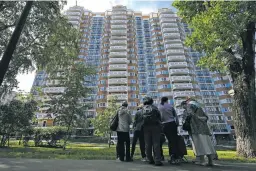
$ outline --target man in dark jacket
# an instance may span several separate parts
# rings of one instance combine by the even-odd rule
[[[161,161],[161,153],[160,144],[161,138],[160,140],[161,132],[161,116],[159,111],[157,107],[153,105],[153,99],[150,97],[145,97],[143,100],[144,108],[143,106],[142,112],[144,123],[144,132],[146,147],[146,154],[150,164],[154,164],[157,166],[161,166],[163,165]],[[154,149],[154,153],[155,155],[153,159],[152,152],[152,148]]]
[[[142,157],[142,161],[146,161],[145,146],[144,134],[143,129],[143,122],[142,109],[143,105],[140,105],[137,110],[137,112],[136,112],[133,126],[134,130],[132,145],[131,155],[131,159],[133,159],[133,156],[134,154],[137,141],[139,139],[141,155]]]

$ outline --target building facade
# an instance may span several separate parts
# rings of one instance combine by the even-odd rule
[[[140,12],[133,11],[123,6],[115,6],[110,10],[100,13],[95,13],[78,6],[72,7],[66,12],[70,22],[82,32],[79,58],[83,60],[87,64],[93,66],[97,69],[97,74],[89,76],[85,79],[85,85],[95,89],[88,99],[81,99],[85,103],[90,103],[92,108],[85,112],[89,117],[93,117],[105,109],[108,105],[108,99],[116,95],[119,105],[123,101],[127,101],[133,114],[136,112],[137,106],[141,103],[144,96],[152,96],[157,105],[161,97],[167,96],[176,109],[179,116],[182,116],[183,110],[179,104],[189,96],[198,99],[204,106],[205,111],[209,114],[213,132],[217,135],[228,135],[232,129],[231,124],[232,114],[229,106],[232,101],[227,95],[228,89],[232,87],[226,76],[221,77],[216,73],[212,73],[207,70],[196,67],[196,63],[203,55],[184,46],[184,42],[186,35],[192,32],[171,9],[159,9],[159,11],[144,15]],[[33,85],[38,86],[43,85],[44,81],[38,79],[45,78],[45,73],[39,72]],[[180,134],[188,134],[184,132],[180,129]],[[218,80],[223,78],[222,83]]]

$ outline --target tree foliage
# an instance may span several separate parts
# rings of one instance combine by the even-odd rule
[[[24,102],[17,100],[12,100],[11,102],[3,105],[0,105],[0,128],[1,142],[0,146],[5,146],[7,142],[11,135],[22,134],[27,134],[31,129],[31,122],[33,117],[36,110],[36,102],[34,101],[30,101]]]
[[[64,26],[69,25],[66,19],[62,16],[61,11],[64,4],[63,1],[45,1],[47,2],[37,1],[39,2],[34,2],[28,18],[24,27],[20,38],[7,72],[5,76],[4,81],[0,88],[0,94],[2,94],[10,91],[18,85],[16,78],[17,74],[22,73],[28,72],[45,65],[51,61],[45,53],[45,48],[47,48],[48,39],[52,34],[56,34],[56,25],[62,24]],[[0,60],[11,36],[14,28],[25,5],[25,2],[19,1],[1,1],[0,4]],[[58,60],[62,61],[63,59],[61,55],[55,55],[54,60]],[[58,48],[53,43],[51,48]],[[65,35],[65,31],[60,34]]]
[[[179,14],[186,23],[192,28],[193,32],[186,40],[186,44],[196,50],[205,53],[205,56],[199,61],[199,65],[203,67],[207,67],[213,70],[228,71],[233,81],[234,92],[234,101],[235,125],[237,141],[237,148],[238,154],[247,157],[256,157],[256,124],[255,83],[255,30],[256,12],[255,14],[256,3],[252,1],[176,1],[172,4],[179,10]]]
[[[110,122],[111,120],[115,115],[119,106],[117,106],[117,97],[113,97],[108,100],[108,107],[101,112],[100,111],[94,119],[92,119],[92,122],[94,126],[94,131],[95,135],[102,136],[106,136],[110,134],[111,133],[110,126]]]

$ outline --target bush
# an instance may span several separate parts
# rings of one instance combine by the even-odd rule
[[[41,146],[43,145],[43,141],[46,141],[48,144],[48,146],[55,147],[57,147],[57,142],[65,137],[67,130],[67,128],[65,127],[53,126],[55,127],[50,127],[34,128],[34,142],[36,147]]]

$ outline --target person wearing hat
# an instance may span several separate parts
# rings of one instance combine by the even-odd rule
[[[131,161],[130,154],[130,124],[132,123],[132,119],[130,111],[128,109],[128,104],[125,100],[125,102],[123,102],[121,107],[118,110],[118,126],[116,132],[117,130],[117,140],[118,138],[117,144],[119,159],[120,161],[124,161],[124,156],[126,156],[126,160],[127,162]],[[125,148],[124,144],[125,142],[126,146]]]
[[[141,155],[142,157],[142,161],[146,162],[145,145],[144,135],[143,128],[143,119],[142,112],[143,104],[142,104],[140,105],[139,105],[136,113],[135,116],[133,125],[134,131],[132,145],[131,154],[131,158],[133,161],[133,158],[137,141],[139,139]]]

